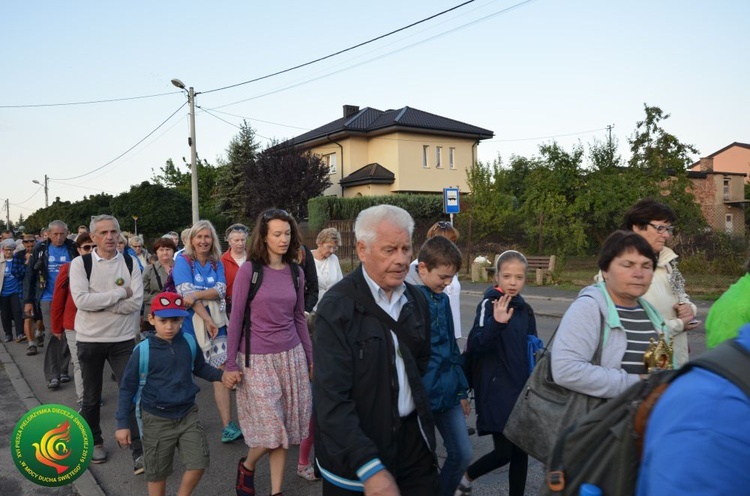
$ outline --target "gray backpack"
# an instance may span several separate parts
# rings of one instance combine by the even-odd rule
[[[562,432],[554,445],[547,464],[546,485],[542,487],[541,494],[554,495],[578,495],[580,486],[586,483],[596,484],[606,496],[631,495],[635,493],[641,459],[645,429],[652,410],[659,398],[673,380],[695,367],[704,368],[731,381],[750,396],[750,352],[734,340],[723,343],[715,349],[707,351],[678,370],[669,370],[651,374],[648,379],[632,386],[622,394],[585,415]]]

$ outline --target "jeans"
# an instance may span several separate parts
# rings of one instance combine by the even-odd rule
[[[442,438],[447,452],[447,456],[440,473],[440,496],[452,496],[471,461],[472,455],[472,448],[462,407],[460,403],[450,409],[442,412],[433,412],[435,424]]]
[[[71,359],[70,352],[64,332],[59,340],[52,332],[51,315],[51,301],[41,301],[40,306],[45,327],[45,341],[46,347],[44,361],[44,370],[46,381],[56,378],[60,379],[61,374],[68,375],[69,367]]]
[[[73,366],[73,374],[78,404],[83,402],[83,381],[80,366],[78,359],[76,335],[75,331],[66,329],[65,334],[67,343],[70,353]]]
[[[103,382],[103,374],[105,362],[109,362],[118,384],[120,383],[126,366],[136,343],[132,339],[127,341],[114,343],[106,342],[91,342],[77,341],[78,358],[83,380],[83,401],[80,413],[88,423],[92,431],[95,445],[103,444],[103,440],[100,422],[100,404]],[[131,409],[129,422],[130,426],[132,443],[131,448],[135,452],[141,452],[140,437],[137,424],[135,418],[133,405]]]

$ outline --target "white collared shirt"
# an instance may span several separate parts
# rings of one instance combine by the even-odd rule
[[[407,301],[405,293],[407,285],[403,284],[397,288],[392,290],[390,300],[388,298],[384,290],[377,285],[367,274],[366,267],[362,265],[364,278],[368,285],[374,299],[378,306],[382,309],[395,320],[398,321],[401,309]],[[412,395],[411,388],[406,373],[404,360],[400,352],[400,347],[397,335],[391,330],[391,334],[394,342],[394,346],[396,353],[395,362],[399,387],[398,402],[399,416],[404,417],[412,413],[416,408]]]

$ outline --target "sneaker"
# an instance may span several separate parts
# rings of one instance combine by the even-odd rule
[[[145,469],[143,455],[138,455],[134,460],[134,475],[139,475],[144,473]]]
[[[472,491],[472,486],[466,486],[462,484],[459,484],[459,485],[454,493],[454,496],[470,496]]]
[[[4,342],[9,342],[13,341],[13,339],[11,335],[6,335],[4,338]]]
[[[97,464],[105,463],[107,458],[107,453],[103,446],[104,445],[95,445],[92,456],[91,462]]]
[[[38,348],[39,347],[43,347],[44,345],[44,335],[42,334],[37,334],[36,339]]]
[[[315,476],[314,469],[311,465],[298,465],[297,470],[297,475],[302,478],[308,481],[316,481],[320,479]]]
[[[241,431],[236,424],[231,420],[228,425],[223,429],[221,441],[224,443],[228,443],[234,441],[239,438],[243,436]]]
[[[17,337],[15,341],[18,343],[21,343],[26,341],[27,339],[28,338],[24,335],[21,335]]]
[[[37,354],[37,346],[33,345],[30,345],[27,350],[26,355],[28,356],[32,356]]]
[[[56,389],[60,387],[60,381],[58,378],[54,378],[49,381],[48,386],[49,389]]]
[[[62,383],[66,383],[70,382],[71,379],[70,378],[67,374],[61,374],[60,378],[60,382]]]

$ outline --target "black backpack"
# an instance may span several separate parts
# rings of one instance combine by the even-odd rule
[[[91,253],[87,253],[82,255],[82,259],[87,277],[89,281],[91,276],[93,264],[92,255]],[[131,256],[127,254],[123,253],[122,255],[124,259],[129,274],[132,274],[133,266],[133,260]]]
[[[564,430],[558,438],[552,451],[547,466],[546,482],[541,494],[564,495],[578,495],[581,484],[588,483],[597,485],[606,496],[634,495],[638,478],[646,424],[655,404],[673,380],[695,367],[701,367],[730,380],[750,396],[750,352],[732,339],[714,349],[706,352],[679,369],[652,373],[647,379],[632,386],[619,396],[592,411]]]

